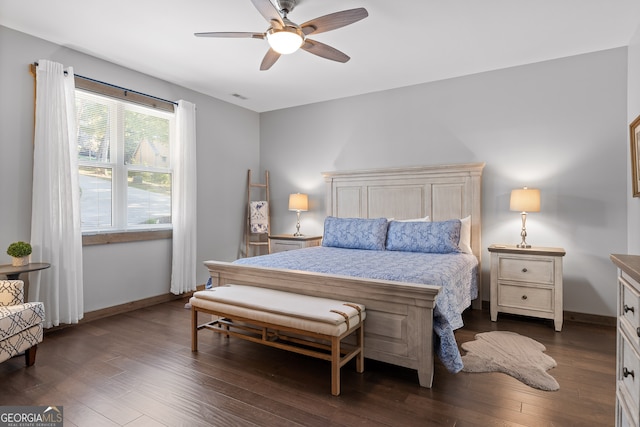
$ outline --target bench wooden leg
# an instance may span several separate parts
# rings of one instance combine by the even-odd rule
[[[364,372],[364,326],[362,322],[357,332],[357,345],[360,350],[359,354],[356,357],[356,370],[359,374]]]
[[[341,356],[340,347],[340,339],[337,337],[332,337],[331,342],[331,389],[332,395],[337,396],[340,394],[340,360]]]
[[[192,343],[191,348],[192,352],[194,352],[198,350],[197,332],[198,332],[198,313],[194,306],[192,304],[191,310],[191,314],[192,314],[191,318],[192,328],[191,339]]]

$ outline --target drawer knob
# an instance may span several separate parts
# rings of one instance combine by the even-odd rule
[[[623,375],[625,378],[629,376],[630,376],[635,379],[634,372],[633,370],[629,371],[625,366],[623,369]]]
[[[521,299],[523,300],[527,300],[528,296],[527,298],[527,295],[522,295]]]
[[[522,272],[525,273],[529,270],[525,267],[525,268],[522,269]]]
[[[630,307],[625,304],[624,303],[623,309],[624,313],[626,313],[630,311],[630,312],[634,313],[634,307]]]
[[[637,336],[640,337],[640,328],[639,326],[636,330]]]

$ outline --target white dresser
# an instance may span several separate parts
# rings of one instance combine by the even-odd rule
[[[491,245],[488,249],[491,255],[490,317],[492,321],[496,321],[499,312],[550,319],[554,320],[555,331],[561,331],[563,323],[563,268],[562,261],[566,251],[561,248],[538,247],[528,248],[521,248],[511,245]]]
[[[616,426],[640,426],[640,256],[612,254],[611,259],[618,268],[617,328],[616,395]]]

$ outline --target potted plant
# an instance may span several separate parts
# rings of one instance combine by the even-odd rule
[[[7,254],[12,257],[12,266],[23,266],[29,264],[29,256],[32,252],[32,246],[26,242],[19,241],[10,244],[7,250]]]

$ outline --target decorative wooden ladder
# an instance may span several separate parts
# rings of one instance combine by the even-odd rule
[[[252,172],[249,168],[247,182],[247,212],[245,230],[245,257],[253,256],[252,248],[257,246],[259,255],[265,253],[259,247],[266,247],[266,253],[269,253],[269,244],[268,237],[271,231],[270,218],[270,201],[269,178],[269,172],[265,171],[264,183],[254,183],[252,180]],[[267,231],[258,233],[252,231],[252,223],[251,219],[252,211],[252,203],[257,201],[266,201],[267,205]],[[264,196],[265,198],[254,198],[258,193],[260,197]]]

